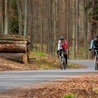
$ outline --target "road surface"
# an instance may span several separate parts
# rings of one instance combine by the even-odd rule
[[[83,65],[87,66],[89,68],[81,69],[73,69],[59,70],[61,69],[57,70],[39,70],[23,71],[16,71],[4,72],[0,72],[0,92],[13,88],[22,86],[30,84],[34,84],[47,82],[54,81],[58,79],[63,79],[65,77],[72,77],[76,75],[87,73],[94,73],[98,71],[95,71],[94,65],[92,60],[69,60],[69,62],[70,62]]]

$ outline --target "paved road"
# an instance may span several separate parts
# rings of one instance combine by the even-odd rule
[[[0,92],[13,88],[21,86],[30,84],[41,83],[51,81],[53,81],[58,79],[62,79],[64,77],[70,77],[81,74],[85,73],[94,72],[92,73],[96,72],[98,72],[94,70],[94,66],[93,61],[89,60],[80,60],[82,61],[76,60],[71,60],[68,62],[71,62],[83,65],[88,66],[88,68],[82,69],[72,69],[68,70],[70,69],[64,70],[39,70],[23,71],[17,71],[5,72],[1,72],[0,75]]]

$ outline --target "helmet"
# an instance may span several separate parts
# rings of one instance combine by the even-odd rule
[[[64,38],[62,35],[59,39],[59,40],[63,40]]]

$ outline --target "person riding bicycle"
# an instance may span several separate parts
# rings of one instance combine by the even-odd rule
[[[94,50],[92,51],[97,50],[98,50],[98,36],[94,36],[96,37],[92,40],[91,40],[89,52],[90,51]],[[94,54],[95,56],[95,53]]]
[[[64,51],[64,57],[66,61],[66,66],[67,64],[67,58],[68,50],[68,46],[67,42],[63,36],[62,35],[59,39],[58,44],[58,48],[57,52],[58,56],[61,56],[61,52]]]

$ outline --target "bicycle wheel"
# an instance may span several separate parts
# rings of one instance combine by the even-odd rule
[[[94,60],[95,66],[95,70],[98,70],[98,57],[96,55]]]
[[[61,62],[60,66],[61,70],[65,70],[67,68],[65,59],[64,58],[64,57],[61,58]]]
[[[95,70],[98,70],[98,64],[96,62],[95,65]]]
[[[63,61],[61,56],[60,59],[60,69],[63,70]]]
[[[64,70],[67,68],[66,63],[64,60],[63,65]]]

